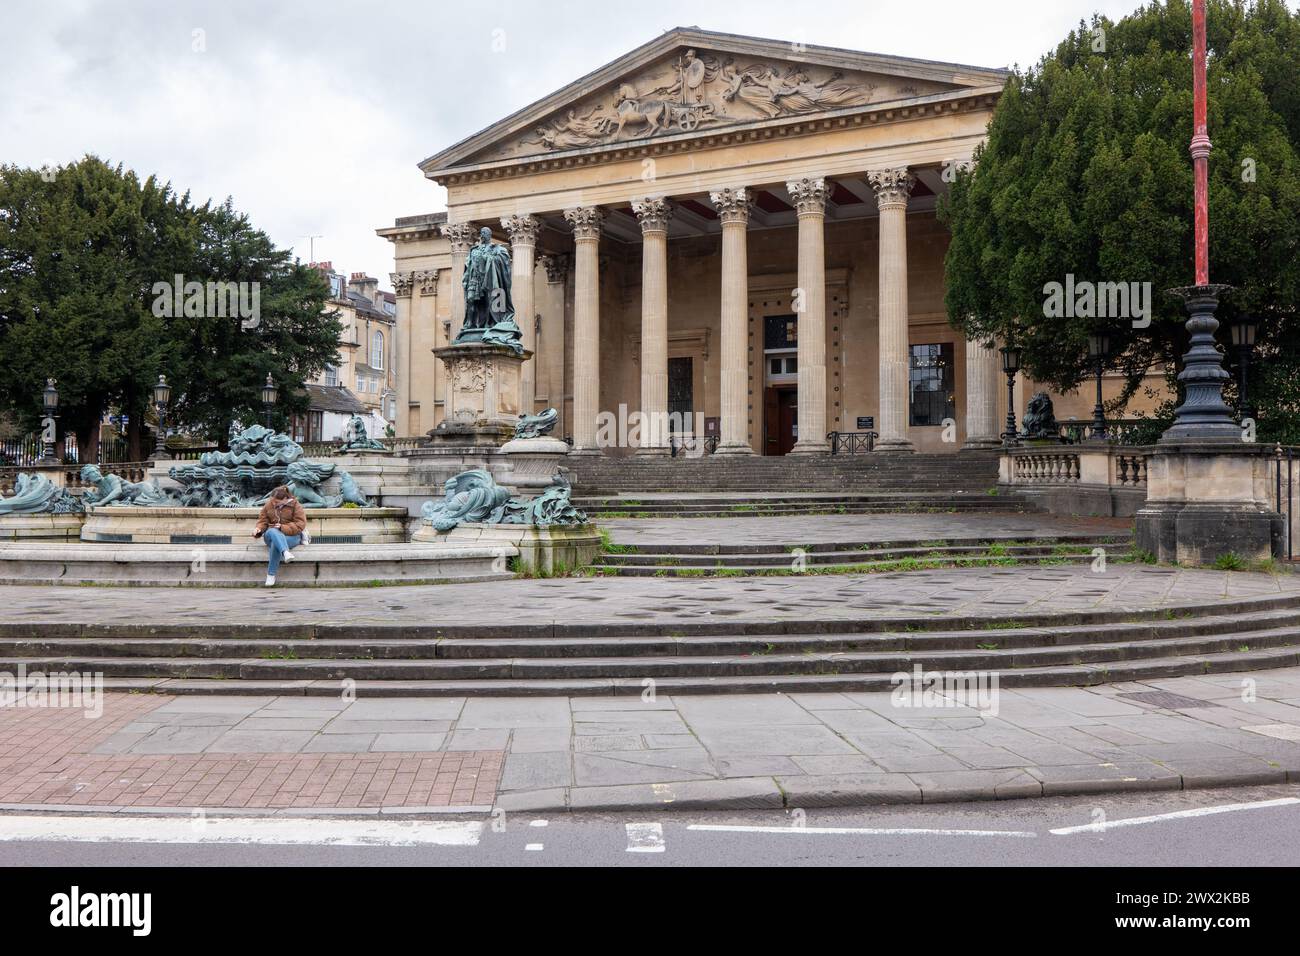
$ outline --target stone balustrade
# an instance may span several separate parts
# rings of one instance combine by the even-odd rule
[[[1006,490],[1024,495],[1056,514],[1118,516],[1131,516],[1145,502],[1147,479],[1147,452],[1145,448],[1104,444],[1084,445],[1023,446],[1004,451],[1001,459],[999,485]]]
[[[75,493],[83,489],[85,485],[80,476],[81,465],[74,463],[62,463],[53,465],[37,465],[21,467],[8,466],[0,468],[0,496],[12,495],[18,473],[45,475],[54,484]],[[153,463],[148,461],[107,463],[97,465],[102,473],[119,475],[126,480],[138,483],[145,480]]]

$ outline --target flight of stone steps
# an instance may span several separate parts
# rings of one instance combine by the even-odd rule
[[[640,518],[726,518],[832,514],[1030,512],[1042,510],[1020,496],[1003,492],[997,494],[956,491],[944,493],[806,494],[718,494],[698,491],[693,492],[574,496],[574,504],[593,519]]]
[[[11,624],[0,626],[0,670],[101,672],[108,688],[175,694],[337,696],[345,686],[360,696],[567,695],[639,695],[651,686],[660,694],[889,690],[893,674],[914,669],[995,672],[1002,687],[1089,684],[1300,665],[1300,597],[1272,596],[1134,613],[1116,609],[1018,614],[1004,618],[860,615],[847,620],[791,619],[746,623],[691,620],[662,624],[631,622],[591,624],[415,626],[308,623],[274,620],[248,625],[177,623],[164,626]]]
[[[577,456],[565,463],[576,473],[575,495],[588,497],[639,492],[689,492],[830,493],[841,494],[899,492],[911,494],[964,492],[983,493],[997,484],[998,455],[981,453],[888,455],[875,453],[862,455],[812,456],[718,456],[689,457]]]
[[[609,545],[587,571],[605,576],[693,577],[898,571],[946,567],[980,567],[1021,565],[1060,565],[1094,561],[1100,555],[1106,560],[1129,560],[1133,537],[1126,534],[1056,534],[1037,536],[1027,540],[1010,540],[1004,537],[954,537],[930,541],[811,543],[807,545],[663,543],[640,545]]]

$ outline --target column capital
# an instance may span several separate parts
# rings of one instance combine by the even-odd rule
[[[753,199],[752,192],[746,187],[727,187],[719,190],[710,192],[710,200],[717,210],[723,224],[733,223],[748,224]]]
[[[892,206],[906,206],[911,192],[916,180],[906,167],[891,168],[869,171],[865,177],[873,189],[879,207]]]
[[[535,246],[537,234],[541,227],[541,221],[534,216],[525,214],[526,215],[514,215],[501,218],[501,226],[509,236],[512,246],[519,246],[524,245]]]
[[[632,208],[640,224],[643,233],[660,232],[666,232],[673,213],[672,204],[665,197],[646,197],[632,202]]]
[[[394,287],[395,295],[399,297],[407,297],[411,296],[414,279],[414,273],[410,272],[395,272],[390,274],[390,279]]]
[[[421,295],[436,295],[439,272],[438,268],[437,269],[421,270],[413,273],[412,278],[419,283]]]
[[[599,240],[602,222],[605,216],[604,210],[598,206],[588,206],[586,207],[575,207],[564,211],[563,216],[574,228],[575,240]]]
[[[441,234],[450,241],[452,253],[468,253],[470,246],[475,242],[475,230],[472,224],[464,223],[459,224],[445,223],[440,230]]]
[[[568,256],[555,254],[540,256],[540,262],[546,271],[548,283],[553,284],[563,283],[566,279],[569,265]]]
[[[807,178],[786,182],[786,188],[796,208],[798,215],[825,215],[825,205],[829,190],[825,178],[817,178]]]

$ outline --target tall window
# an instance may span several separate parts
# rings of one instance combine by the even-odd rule
[[[337,386],[339,383],[338,370],[335,366],[327,365],[324,371],[324,381],[327,386]]]
[[[955,418],[953,343],[941,343],[930,345],[911,345],[910,351],[909,389],[910,397],[910,424],[914,426],[941,426],[945,418]]]
[[[372,337],[370,364],[372,368],[379,370],[384,369],[384,356],[383,352],[384,344],[384,337],[382,331],[375,331]]]

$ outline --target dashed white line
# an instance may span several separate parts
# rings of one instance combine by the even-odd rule
[[[689,830],[699,831],[772,834],[843,835],[945,836],[996,837],[1030,838],[1037,837],[1036,833],[1029,831],[974,830],[923,828],[869,828],[835,827],[750,826],[742,825],[696,825],[687,826]]]
[[[661,823],[657,823],[626,823],[627,844],[626,852],[649,853],[660,853],[665,852],[665,845]]]
[[[541,851],[544,849],[544,845],[540,843],[530,843],[525,846],[525,851]]]
[[[481,821],[393,820],[243,817],[202,819],[114,815],[110,816],[0,815],[0,841],[184,844],[308,845],[319,846],[477,846],[484,826]]]
[[[1230,804],[1177,811],[1161,814],[1121,819],[1089,824],[1058,828],[1050,830],[1053,835],[1071,835],[1081,833],[1094,833],[1124,827],[1134,826],[1170,820],[1193,818],[1246,810],[1270,808],[1300,804],[1300,798],[1281,798],[1265,801]]]

